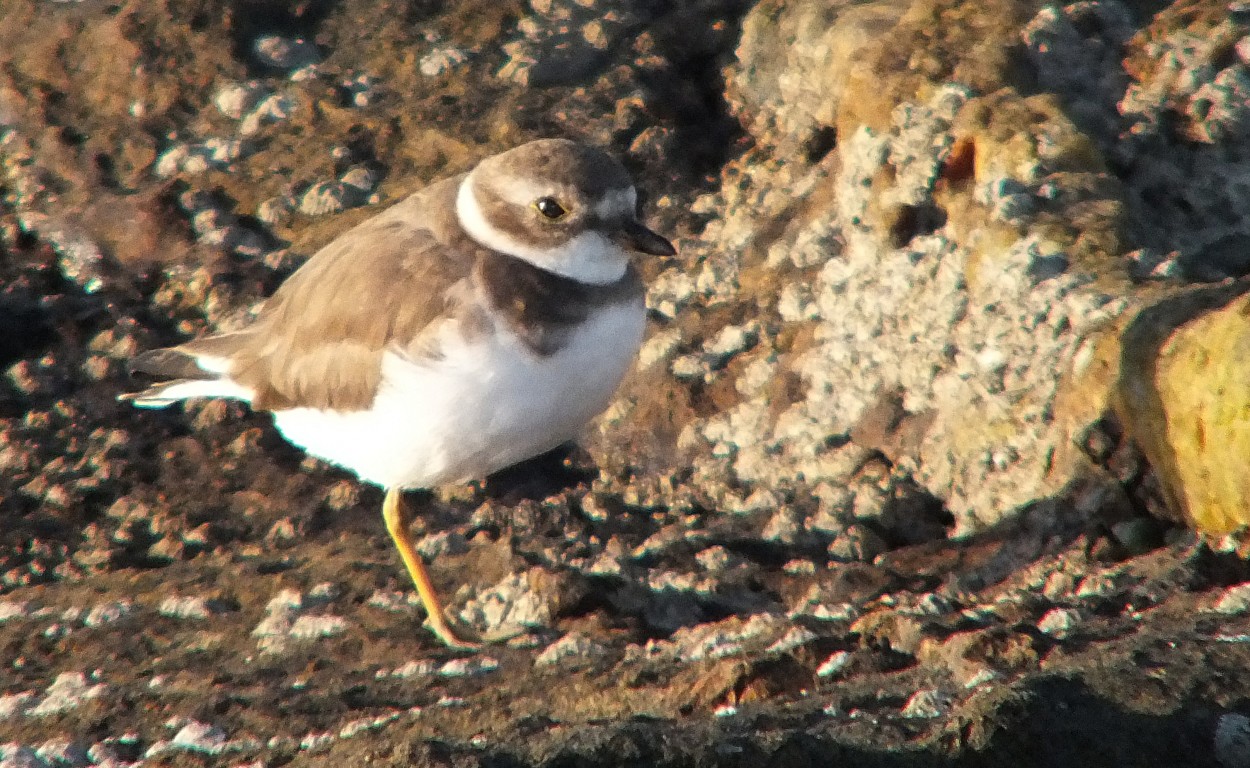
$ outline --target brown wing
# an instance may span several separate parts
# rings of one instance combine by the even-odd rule
[[[447,219],[458,179],[450,179],[435,185],[350,230],[317,253],[279,288],[250,329],[238,335],[230,354],[229,377],[254,391],[253,406],[259,409],[306,407],[352,410],[370,407],[380,382],[382,354],[389,345],[419,349],[422,331],[463,302],[474,254],[450,245],[456,238]],[[193,354],[214,343],[211,338],[182,347]]]

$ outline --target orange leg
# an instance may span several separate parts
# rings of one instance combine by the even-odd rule
[[[421,556],[415,551],[408,531],[409,523],[407,509],[402,499],[402,491],[393,488],[387,490],[383,506],[383,516],[388,531],[420,596],[433,632],[444,644],[453,649],[468,650],[479,648],[479,644],[459,639],[450,628]]]

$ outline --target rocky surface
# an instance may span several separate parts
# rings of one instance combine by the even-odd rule
[[[608,0],[501,2],[117,3],[11,0],[0,15],[0,742],[0,766],[165,765],[901,765],[1250,765],[1250,569],[1246,565],[1246,396],[1242,378],[1250,266],[1250,12],[1225,2],[958,3],[953,0],[616,2]],[[680,245],[678,258],[643,263],[652,325],[636,370],[584,444],[476,483],[414,498],[423,551],[459,619],[506,640],[473,655],[443,650],[429,634],[379,519],[380,493],[285,446],[264,417],[224,402],[142,413],[115,402],[134,352],[242,322],[307,255],[358,220],[489,153],[544,134],[575,137],[614,150],[643,183],[645,217]]]

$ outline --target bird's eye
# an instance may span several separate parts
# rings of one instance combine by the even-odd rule
[[[558,220],[568,212],[558,201],[551,197],[542,197],[534,203],[535,208],[545,217],[551,220]]]

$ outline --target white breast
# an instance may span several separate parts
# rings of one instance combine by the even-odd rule
[[[346,412],[301,408],[274,412],[275,424],[285,437],[316,456],[351,470],[365,480],[386,487],[428,487],[480,477],[546,451],[578,436],[586,424],[606,407],[637,353],[646,321],[642,301],[601,309],[578,328],[564,347],[550,357],[537,356],[508,331],[492,334],[471,345],[452,339],[443,345],[444,356],[436,361],[413,361],[397,352],[386,352],[383,364],[383,380],[376,400],[369,410]]]

